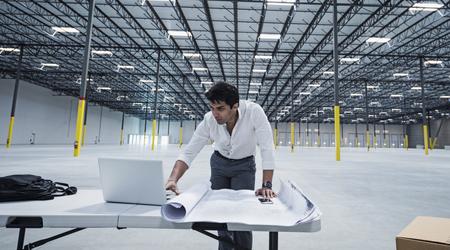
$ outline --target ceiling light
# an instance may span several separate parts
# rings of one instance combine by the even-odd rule
[[[366,43],[387,43],[392,39],[385,37],[369,37],[366,41]]]
[[[51,63],[41,63],[41,65],[39,69],[42,70],[44,70],[45,67],[58,68],[59,68],[59,64]]]
[[[400,112],[403,110],[395,108],[390,110],[393,112]]]
[[[309,95],[312,93],[310,92],[300,92],[300,95]]]
[[[357,111],[363,111],[363,108],[355,108],[352,110]]]
[[[163,92],[166,91],[162,88],[158,88],[158,92]],[[156,88],[152,88],[151,91],[154,92],[156,91]]]
[[[190,37],[193,35],[189,32],[185,31],[179,31],[169,30],[168,32],[169,38],[170,36],[175,37],[183,37],[185,38]]]
[[[207,73],[208,69],[207,68],[201,67],[194,67],[193,66],[192,71],[206,71]]]
[[[412,90],[419,90],[423,89],[419,86],[415,86],[410,89]]]
[[[396,77],[409,77],[409,73],[394,73],[393,76]]]
[[[109,87],[103,87],[99,86],[101,87],[97,87],[97,90],[101,91],[102,90],[111,91],[111,88]]]
[[[211,85],[214,83],[211,81],[202,81],[201,84],[204,85]]]
[[[344,58],[341,58],[340,60],[341,64],[343,62],[350,63],[359,62],[360,60],[360,58],[355,57],[351,58],[347,58],[348,57]]]
[[[183,53],[183,56],[188,59],[193,58],[201,58],[201,54],[199,53]]]
[[[264,73],[267,71],[264,69],[253,69],[253,71],[251,72],[256,73]]]
[[[350,96],[353,97],[361,97],[364,95],[360,93],[351,93]]]
[[[140,79],[139,81],[140,85],[142,83],[154,83],[154,81],[150,79]]]
[[[255,59],[269,60],[273,58],[272,57],[271,55],[255,55]]]
[[[313,88],[318,87],[322,86],[319,84],[318,84],[310,84],[307,86],[311,87],[315,87]]]
[[[143,103],[132,103],[132,106],[143,106]]]
[[[391,94],[390,97],[393,98],[400,98],[404,96],[401,94]]]
[[[437,11],[445,5],[439,3],[433,2],[422,2],[420,3],[416,3],[412,5],[409,9],[410,12],[413,13],[416,11],[421,11],[432,12]]]
[[[286,6],[293,6],[295,4],[296,0],[266,0],[266,4],[269,5]]]
[[[130,65],[117,65],[117,71],[119,71],[121,69],[127,69],[135,71],[133,70],[135,69],[134,66]]]
[[[380,87],[378,86],[372,85],[368,85],[367,88],[368,89],[376,89]]]
[[[323,72],[323,75],[334,75],[334,72],[332,71],[327,71]]]
[[[251,94],[258,94],[258,91],[256,90],[249,90],[248,93]]]
[[[114,54],[110,51],[102,50],[92,50],[91,52],[92,54],[101,55],[106,55],[111,56]]]
[[[441,64],[439,65],[443,66],[443,61],[439,60],[428,60],[424,62],[424,64],[425,66],[430,65],[434,65]]]
[[[440,96],[440,99],[450,99],[450,95],[442,95],[444,96]]]
[[[58,33],[73,33],[77,34],[81,32],[75,28],[69,27],[52,27],[52,31],[53,29],[54,33],[50,35],[53,36],[54,36]]]
[[[259,82],[250,82],[250,86],[260,86],[263,85]]]
[[[20,49],[14,48],[0,48],[0,54],[4,52],[20,52]]]
[[[276,34],[262,33],[264,34],[260,34],[259,39],[262,40],[278,40],[282,37],[281,36],[280,34]]]
[[[93,79],[92,78],[88,78],[87,77],[86,82],[93,82]],[[76,83],[81,84],[81,79],[82,81],[81,77],[77,79],[76,82]]]

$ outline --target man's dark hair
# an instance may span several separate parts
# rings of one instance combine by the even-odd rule
[[[239,96],[238,89],[234,86],[225,82],[216,82],[205,94],[206,96],[209,101],[215,103],[220,101],[224,101],[225,103],[231,107],[235,104],[239,102]]]

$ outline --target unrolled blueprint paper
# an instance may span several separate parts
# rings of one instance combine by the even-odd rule
[[[228,223],[238,223],[258,225],[292,226],[300,223],[304,223],[319,219],[321,214],[319,210],[302,192],[293,182],[282,182],[280,191],[277,198],[273,198],[273,204],[261,204],[252,190],[232,190],[228,189],[214,190],[210,190],[210,183],[199,184],[189,189],[180,195],[171,200],[161,208],[162,215],[166,220],[174,222],[205,222]]]

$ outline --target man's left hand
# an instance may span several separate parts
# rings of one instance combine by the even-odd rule
[[[263,196],[265,198],[272,198],[276,197],[276,193],[271,189],[267,188],[260,188],[256,190],[255,193],[256,196]]]

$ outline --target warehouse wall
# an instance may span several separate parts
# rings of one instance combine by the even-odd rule
[[[30,144],[30,139],[33,132],[35,135],[35,144],[73,144],[74,140],[77,110],[77,99],[73,97],[63,96],[57,96],[49,90],[23,81],[21,81],[19,89],[16,110],[14,131],[13,138],[13,144]],[[87,125],[87,132],[85,138],[85,144],[92,144],[97,143],[106,144],[119,144],[120,138],[120,131],[122,114],[104,107],[94,106],[89,106],[88,110]],[[14,79],[0,79],[0,144],[6,144],[14,85]],[[139,119],[132,117],[126,117],[124,134],[135,133],[139,133]]]
[[[334,124],[320,124],[320,140],[317,139],[317,123],[309,123],[309,132],[306,133],[307,126],[305,122],[301,124],[301,131],[299,131],[299,124],[295,122],[295,144],[302,146],[316,146],[320,143],[321,146],[334,146]],[[377,146],[382,147],[401,148],[403,145],[403,127],[398,125],[386,125],[383,137],[383,125],[377,125],[375,129],[377,134]],[[354,147],[358,145],[362,147],[365,145],[365,124],[357,124],[357,131],[355,129],[355,124],[343,124],[343,132],[341,142],[342,147]],[[169,136],[169,144],[179,144],[179,132],[180,122],[171,120],[169,131],[167,119],[159,122],[159,136]],[[284,146],[290,145],[290,123],[278,123],[278,144]],[[195,126],[195,121],[184,121],[183,122],[183,144],[188,143],[193,134]],[[152,126],[152,120],[147,121],[147,134],[150,139]],[[369,127],[371,143],[373,140],[373,124],[370,124]],[[143,135],[144,121],[140,122],[140,133]],[[275,125],[271,123],[273,130]],[[357,138],[354,133],[357,132]],[[201,122],[198,120],[197,125]]]
[[[434,137],[441,123],[444,122],[441,128],[437,141],[435,148],[444,148],[444,146],[450,146],[450,119],[440,119],[431,121],[430,126],[431,124],[430,131],[430,137]],[[407,131],[410,138],[410,147],[416,147],[416,145],[424,145],[423,138],[423,133],[422,124],[415,124],[408,127]]]

